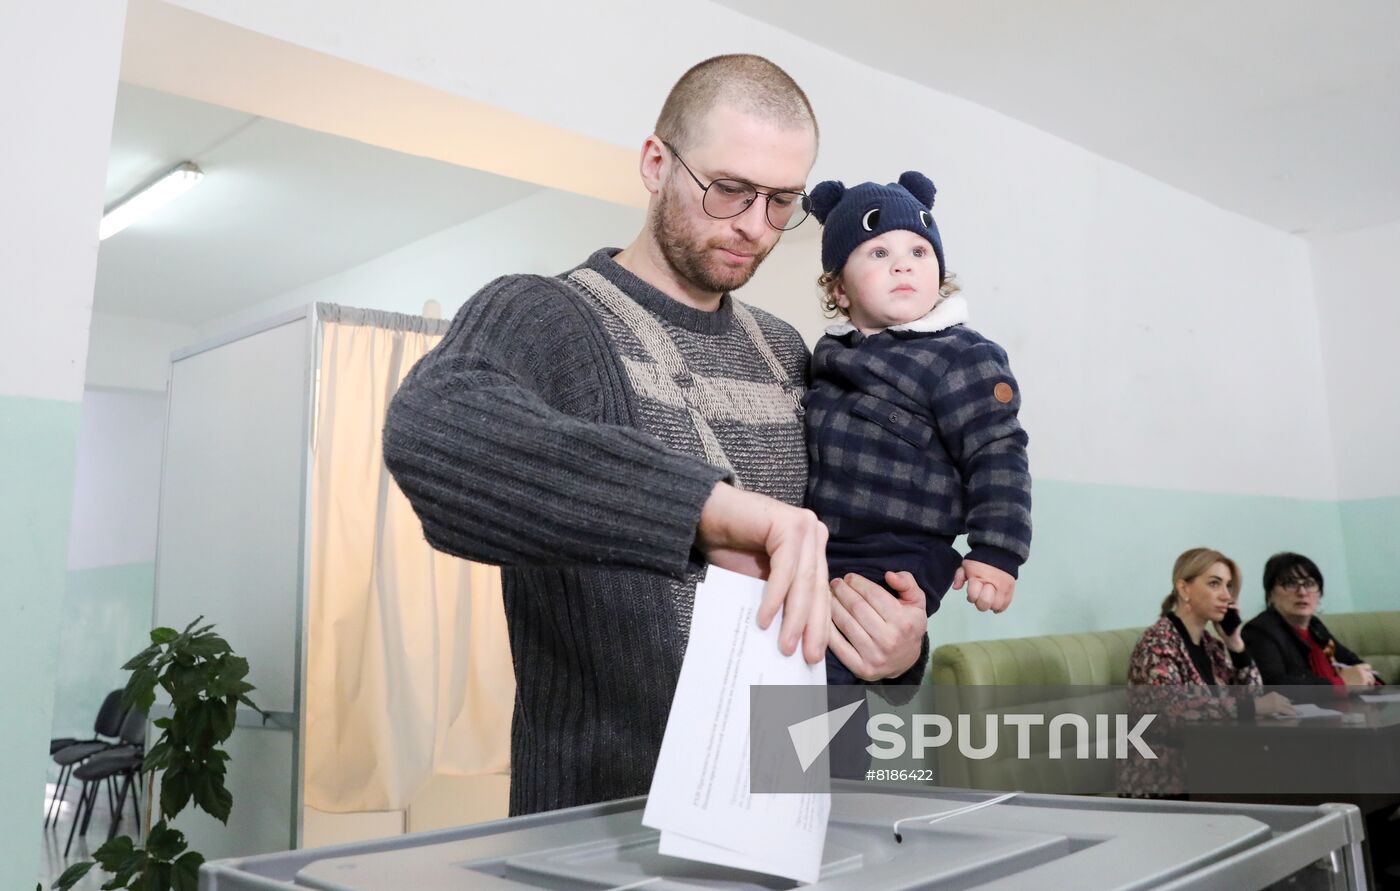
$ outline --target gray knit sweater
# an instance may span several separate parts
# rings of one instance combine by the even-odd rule
[[[702,568],[692,547],[701,508],[713,487],[730,473],[697,456],[708,454],[691,412],[699,412],[742,487],[801,504],[808,471],[802,424],[795,407],[807,377],[807,350],[794,329],[762,310],[748,309],[789,384],[764,360],[727,295],[715,313],[690,309],[639,280],[600,250],[579,267],[592,287],[659,322],[684,358],[680,376],[655,361],[656,351],[575,279],[514,276],[497,279],[464,304],[443,341],[406,378],[391,404],[384,433],[385,460],[435,548],[467,559],[500,565],[517,687],[512,734],[511,814],[528,813],[646,793],[650,782],[685,649],[696,581]]]

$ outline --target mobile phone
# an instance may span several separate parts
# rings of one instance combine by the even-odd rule
[[[1221,629],[1226,636],[1233,635],[1242,623],[1241,617],[1238,609],[1232,606],[1228,608],[1220,624]]]

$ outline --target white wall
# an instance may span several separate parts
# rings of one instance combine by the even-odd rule
[[[1395,271],[1396,258],[1400,256],[1400,221],[1311,241],[1314,278],[1326,368],[1330,428],[1336,447],[1340,498],[1355,499],[1400,496],[1400,464],[1395,457],[1400,451],[1400,405],[1395,394],[1400,383],[1400,351],[1395,340],[1400,333],[1400,284]]]
[[[9,885],[28,888],[38,872],[39,814],[42,808],[65,572],[65,554],[77,433],[108,145],[114,107],[126,3],[122,0],[98,3],[57,0],[41,3],[5,3],[0,26],[0,106],[5,112],[0,144],[0,266],[0,546],[0,677],[7,679],[5,757],[0,763],[0,859]]]
[[[68,541],[68,567],[58,648],[60,658],[55,678],[52,736],[89,736],[93,718],[107,691],[124,686],[127,676],[120,667],[150,642],[159,485],[165,413],[165,394],[139,391],[108,391],[88,389],[82,404]]]
[[[57,2],[42,4],[6,4],[0,40],[0,97],[6,110],[5,137],[0,143],[0,163],[7,172],[0,190],[0,269],[4,270],[3,298],[7,323],[0,337],[0,394],[72,401],[80,400],[84,377],[84,356],[92,299],[108,144],[110,140],[125,2],[108,3],[79,33],[78,21],[93,12],[86,3]]]
[[[1057,480],[1227,493],[1329,498],[1336,493],[1330,442],[1324,430],[1327,400],[1304,244],[1297,238],[1247,220],[995,112],[874,70],[713,4],[700,3],[689,13],[708,24],[699,30],[657,22],[655,6],[621,0],[575,11],[537,0],[469,11],[439,0],[404,3],[390,16],[364,0],[348,7],[252,0],[232,8],[207,0],[179,0],[180,4],[274,36],[421,81],[624,146],[640,145],[671,82],[689,64],[718,51],[758,50],[786,67],[807,88],[824,129],[816,177],[890,180],[909,167],[927,170],[943,190],[937,209],[950,263],[963,277],[977,325],[1006,345],[1024,389],[1036,473]],[[775,256],[751,288],[806,332],[818,329],[809,270]],[[531,53],[519,52],[524,33],[530,34]],[[480,51],[455,51],[466,40]]]
[[[558,274],[578,264],[599,246],[622,246],[636,234],[644,215],[638,210],[563,192],[544,190],[330,277],[285,293],[240,312],[201,325],[201,335],[207,338],[315,301],[419,314],[426,300],[438,300],[444,317],[450,317],[472,293],[499,275],[510,273]]]
[[[86,373],[86,387],[164,392],[167,386],[170,355],[177,350],[189,346],[199,338],[198,330],[194,327],[162,321],[94,312],[92,318]]]
[[[165,413],[165,394],[88,390],[82,403],[68,553],[68,570],[74,570],[154,561],[159,488]]]

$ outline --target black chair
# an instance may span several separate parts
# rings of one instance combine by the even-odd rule
[[[121,744],[89,756],[86,761],[73,770],[72,775],[83,783],[78,806],[64,852],[67,857],[79,823],[82,823],[82,835],[86,837],[99,792],[105,785],[112,817],[107,840],[114,837],[123,815],[127,798],[130,794],[139,834],[140,818],[139,790],[136,781],[140,774],[144,756],[144,744],[147,716],[144,711],[133,708],[125,715],[119,734]],[[116,784],[117,780],[122,780],[118,792]]]
[[[46,829],[52,821],[55,825],[75,766],[98,752],[104,751],[118,744],[125,714],[121,704],[122,690],[114,690],[105,697],[94,722],[94,737],[89,740],[79,740],[72,738],[57,738],[51,740],[50,755],[60,767],[60,773],[56,787],[56,793],[47,810],[44,825]]]

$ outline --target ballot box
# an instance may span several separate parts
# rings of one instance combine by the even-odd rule
[[[1293,889],[1368,888],[1361,852],[1362,820],[1352,805],[1291,806],[1153,801],[1027,794],[932,823],[938,815],[992,798],[996,794],[913,786],[872,788],[871,784],[835,785],[818,889],[877,891],[888,889],[1258,889],[1278,886]],[[281,891],[306,888],[322,891],[401,891],[642,889],[657,891],[793,888],[790,880],[662,856],[657,851],[659,833],[640,824],[645,798],[637,798],[371,842],[210,862],[200,870],[200,891]]]

